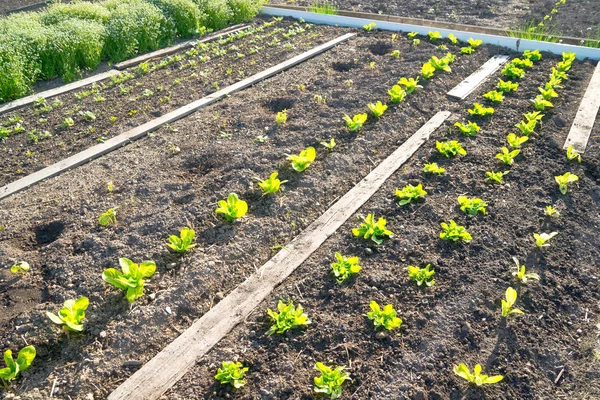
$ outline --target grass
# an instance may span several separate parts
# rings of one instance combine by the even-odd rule
[[[593,31],[588,34],[587,39],[583,44],[583,46],[594,48],[600,48],[600,29],[599,29],[595,32],[593,32]]]
[[[335,4],[330,3],[326,0],[325,0],[322,5],[319,0],[315,0],[309,8],[307,8],[307,11],[315,13],[324,14],[337,15],[338,13],[338,8]]]
[[[534,20],[531,21],[516,27],[508,31],[508,36],[510,37],[549,42],[555,43],[559,41],[560,32],[559,32],[553,27],[544,23],[538,23]]]

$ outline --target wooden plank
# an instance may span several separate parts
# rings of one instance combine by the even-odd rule
[[[508,61],[510,57],[506,55],[495,55],[485,63],[476,71],[447,93],[448,96],[459,99],[464,99],[476,89],[504,64]]]
[[[565,149],[572,145],[575,150],[580,153],[584,153],[596,120],[600,106],[600,61],[596,67],[585,93],[569,133],[563,147]]]
[[[239,286],[122,384],[109,396],[107,400],[152,400],[157,399],[179,380],[186,372],[193,365],[238,324],[244,320],[264,299],[333,234],[370,198],[376,193],[390,176],[397,170],[427,141],[432,133],[450,116],[450,112],[444,111],[437,114],[370,173],[254,274]]]
[[[213,103],[225,97],[288,69],[322,53],[335,46],[355,36],[355,33],[348,33],[274,66],[180,108],[166,114],[156,119],[147,122],[133,129],[54,164],[0,188],[0,200],[25,189],[44,180],[81,165],[127,144],[168,123],[173,122],[186,116],[201,108]]]
[[[32,103],[39,98],[47,99],[59,95],[73,91],[82,87],[111,77],[120,73],[119,71],[112,69],[111,70],[74,82],[49,90],[31,95],[0,105],[0,115],[9,111],[15,110]]]
[[[249,27],[247,24],[239,24],[224,29],[216,33],[202,39],[197,39],[189,40],[173,46],[148,53],[139,56],[132,59],[121,62],[114,65],[114,69],[121,70],[129,68],[151,59],[163,57],[177,52],[183,49],[194,47],[196,44],[208,42],[222,37],[227,35],[234,34]]]

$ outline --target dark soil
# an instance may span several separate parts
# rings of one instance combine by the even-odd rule
[[[0,14],[7,13],[11,11],[43,2],[43,0],[0,0]]]
[[[0,185],[6,184],[144,123],[294,56],[335,37],[337,31],[333,28],[295,23],[291,21],[281,21],[259,33],[228,43],[216,42],[209,43],[210,49],[172,63],[166,67],[144,74],[134,67],[127,72],[135,77],[115,85],[111,80],[54,98],[48,99],[45,105],[34,105],[3,116],[1,120],[7,128],[16,126],[8,120],[17,114],[21,117],[22,132],[14,132],[0,144],[3,160],[0,170]],[[305,31],[287,38],[283,35],[299,28]],[[63,122],[66,118],[73,118],[74,126],[64,127]],[[86,120],[82,113],[91,112],[96,120]],[[171,56],[171,60],[186,54],[182,52]],[[204,61],[199,57],[210,56],[210,61]],[[263,20],[258,19],[255,27],[260,27]],[[226,54],[217,56],[216,52],[226,50]],[[154,66],[162,60],[153,60]]]
[[[552,10],[557,0],[442,0],[405,0],[381,1],[333,0],[340,10],[377,13],[407,17],[418,18],[483,26],[491,26],[499,28],[511,28],[524,25],[534,19],[540,20]],[[568,0],[566,5],[561,6],[560,10],[554,20],[559,31],[563,36],[587,37],[589,28],[597,32],[600,27],[600,2],[593,0]],[[313,0],[272,0],[271,4],[284,4],[302,6],[309,6],[313,4]]]
[[[267,299],[248,319],[204,357],[163,399],[311,399],[315,361],[347,366],[353,380],[344,384],[344,398],[367,399],[600,399],[600,363],[594,354],[599,354],[600,249],[597,238],[600,233],[600,150],[596,134],[582,164],[567,162],[562,147],[589,76],[590,65],[577,65],[542,129],[524,148],[502,186],[484,183],[485,171],[503,169],[493,157],[524,111],[532,110],[528,99],[535,94],[535,86],[545,80],[551,64],[539,65],[523,79],[523,87],[496,109],[496,116],[482,123],[479,137],[469,139],[442,127],[422,149],[352,218]],[[305,329],[298,329],[281,336],[265,336],[269,326],[265,310],[275,308],[279,299],[291,299],[303,306],[313,323]],[[353,237],[351,231],[368,212],[385,218],[396,236],[380,246]],[[392,303],[404,321],[400,330],[384,335],[376,333],[366,317],[371,299],[383,304]],[[222,361],[237,360],[250,368],[245,388],[235,391],[215,383],[214,374]],[[452,367],[462,361],[471,367],[480,362],[485,373],[505,375],[504,382],[477,389],[453,374]],[[338,285],[329,269],[335,252],[359,256],[363,269],[353,281]],[[440,222],[452,219],[467,227],[474,239],[470,244],[456,245],[439,240]],[[394,197],[395,188],[422,182],[428,194],[423,203],[400,207]],[[432,288],[419,289],[407,278],[406,265],[433,265],[436,282]],[[488,204],[488,216],[466,217],[459,209],[455,198],[460,195],[482,197]],[[469,154],[456,160],[445,160],[435,151],[435,139],[461,139]],[[522,316],[511,316],[506,322],[500,315],[500,301],[509,285],[520,292],[516,306],[526,313]],[[513,257],[517,257],[530,271],[539,273],[541,281],[519,285],[510,274],[514,269]],[[553,177],[570,170],[581,178],[564,196],[559,193]],[[536,249],[532,236],[534,232],[560,232],[548,249]],[[424,177],[422,163],[435,161],[447,169],[442,177]],[[492,87],[489,83],[458,110],[459,119],[466,118],[465,107]],[[558,218],[544,217],[544,206],[552,204],[561,212]]]
[[[28,398],[48,398],[55,383],[54,397],[76,399],[105,398],[107,394],[273,255],[365,175],[439,109],[462,108],[442,95],[501,49],[485,46],[472,56],[458,55],[452,73],[437,76],[400,106],[391,106],[383,120],[368,122],[360,135],[348,133],[340,117],[365,111],[365,103],[387,99],[387,90],[402,76],[416,76],[429,56],[444,53],[424,40],[416,49],[403,37],[391,45],[403,53],[399,61],[380,51],[391,39],[390,32],[365,33],[300,66],[201,111],[124,148],[0,202],[0,264],[7,266],[20,259],[30,262],[33,271],[18,280],[2,269],[3,318],[0,322],[0,342],[4,348],[23,347],[25,340],[38,348],[36,364],[14,388],[16,392]],[[116,266],[119,257],[156,260],[159,272],[149,280],[145,295],[130,309],[122,293],[101,281],[103,269]],[[83,295],[90,297],[85,334],[67,336],[47,320],[44,310],[56,311],[64,300]],[[238,223],[228,224],[214,214],[217,200],[224,198],[233,191],[249,202],[249,215]],[[165,245],[167,237],[187,225],[196,229],[198,247],[182,258],[169,254]],[[302,175],[291,171],[284,154],[296,153],[310,145],[318,147],[318,159]],[[287,181],[283,195],[262,198],[256,184],[257,177],[264,178],[276,169]],[[99,214],[117,205],[117,226],[101,230],[96,222]],[[280,107],[288,107],[288,123],[276,127],[275,116]],[[338,144],[332,153],[324,150],[318,142],[334,137]],[[578,63],[579,76],[589,77],[591,66]],[[315,103],[314,95],[327,97],[327,105]],[[539,68],[547,72],[553,60],[544,61]],[[533,81],[524,93],[535,92]],[[109,181],[115,189],[107,193]],[[263,144],[256,138],[267,136]]]

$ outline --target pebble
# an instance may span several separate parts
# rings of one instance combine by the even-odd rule
[[[371,248],[367,247],[364,251],[366,255],[371,255],[373,254],[373,250]]]
[[[106,331],[101,331],[99,334],[100,337],[102,338],[106,338],[107,336],[107,335]]]
[[[123,363],[123,367],[137,367],[142,365],[143,364],[142,361],[138,360],[127,360],[127,361]]]

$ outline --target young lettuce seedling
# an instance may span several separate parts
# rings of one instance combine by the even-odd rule
[[[549,101],[544,99],[542,95],[537,95],[533,101],[535,109],[539,111],[545,111],[547,107],[548,108],[552,108],[553,104]]]
[[[258,182],[259,187],[263,190],[264,194],[273,194],[279,191],[282,183],[289,182],[286,180],[282,181],[278,179],[278,172],[273,172],[268,179]]]
[[[514,158],[521,152],[518,149],[510,151],[506,147],[502,147],[501,152],[501,153],[496,154],[495,158],[496,158],[500,160],[506,165],[513,165],[514,163]]]
[[[298,172],[302,172],[308,168],[316,158],[316,150],[312,147],[308,147],[307,149],[303,150],[297,155],[288,155],[287,159],[291,161],[292,168]]]
[[[471,38],[466,42],[473,48],[477,48],[483,43],[482,40],[479,40]]]
[[[494,108],[490,107],[484,107],[482,104],[478,103],[474,103],[473,108],[467,110],[470,115],[479,117],[481,118],[489,115],[493,115],[494,113]]]
[[[520,149],[522,144],[523,144],[529,140],[529,136],[523,136],[519,137],[515,134],[510,132],[508,136],[507,134],[507,143],[514,149]]]
[[[440,60],[437,56],[432,56],[429,61],[429,64],[437,71],[439,70],[447,72],[451,72],[451,67],[450,69],[449,63],[453,62],[454,60],[453,56],[451,56],[449,52],[448,56],[444,57],[443,56]]]
[[[427,62],[423,64],[421,73],[422,75],[425,79],[429,79],[434,76],[434,74],[436,70],[432,65],[430,62]]]
[[[393,50],[390,55],[392,58],[399,59],[401,55],[401,54],[400,50]]]
[[[546,87],[543,88],[539,87],[538,89],[541,94],[542,98],[549,101],[553,98],[554,98],[558,97],[558,93],[551,87],[546,88]]]
[[[353,132],[358,130],[362,128],[363,124],[366,122],[368,117],[366,113],[362,114],[358,114],[351,118],[347,115],[346,114],[343,118],[346,123],[349,130]]]
[[[287,110],[285,109],[277,113],[276,117],[276,121],[277,125],[281,125],[286,123],[287,121]]]
[[[60,309],[58,315],[52,313],[47,311],[46,314],[52,322],[58,325],[63,325],[63,329],[66,331],[82,332],[84,328],[82,321],[85,317],[85,311],[88,309],[89,301],[87,297],[82,296],[77,300],[70,299],[65,301],[63,308]]]
[[[331,138],[329,142],[324,141],[322,142],[319,143],[330,151],[336,146],[336,143],[334,138]]]
[[[408,96],[409,95],[418,88],[422,88],[422,86],[418,85],[419,79],[419,77],[413,78],[408,78],[402,77],[398,82],[397,84],[404,87],[404,90]]]
[[[342,385],[345,381],[350,379],[350,374],[344,371],[345,367],[343,366],[338,366],[334,369],[326,366],[320,362],[315,363],[315,369],[321,373],[322,376],[314,377],[314,389],[315,393],[327,395],[332,399],[336,399],[342,396]]]
[[[8,384],[13,380],[22,372],[26,371],[31,365],[36,356],[36,350],[34,346],[29,345],[21,349],[19,352],[16,361],[13,358],[11,349],[4,352],[4,360],[7,366],[8,367],[0,369],[0,378],[6,390],[8,390]]]
[[[433,162],[434,163],[428,163],[424,164],[424,166],[423,171],[427,173],[441,175],[445,173],[445,169],[441,167],[438,166],[438,164]]]
[[[443,37],[442,36],[439,31],[429,31],[428,33],[429,39],[431,42],[435,42]]]
[[[501,307],[502,311],[502,317],[506,318],[512,314],[525,314],[521,309],[512,308],[517,299],[517,291],[511,287],[508,287],[505,294],[505,299],[502,299]]]
[[[353,235],[358,238],[361,237],[367,240],[370,239],[374,242],[378,244],[382,244],[385,238],[392,238],[394,235],[392,231],[385,229],[387,222],[384,218],[379,218],[375,224],[375,214],[368,214],[363,223],[361,223],[359,227],[352,230]]]
[[[491,171],[489,171],[485,173],[487,177],[485,180],[491,182],[501,184],[503,184],[503,177],[509,173],[511,171],[501,171],[497,172]]]
[[[501,72],[504,76],[510,79],[520,79],[524,77],[525,75],[525,71],[511,63],[506,66]]]
[[[219,207],[214,211],[218,214],[222,214],[227,221],[230,222],[242,217],[246,214],[248,210],[248,206],[246,202],[240,199],[235,193],[231,193],[226,200],[220,200],[218,203]]]
[[[516,277],[521,283],[526,284],[530,279],[537,280],[539,281],[540,279],[539,275],[535,273],[526,273],[526,267],[525,265],[521,265],[516,257],[513,257],[513,261],[515,262],[516,266],[516,271],[512,272],[512,276]]]
[[[411,40],[415,39],[418,35],[418,32],[410,32],[408,33],[407,34],[407,38]]]
[[[558,232],[551,232],[550,234],[546,233],[540,233],[542,234],[534,233],[533,234],[535,240],[535,243],[538,248],[545,247],[549,247],[549,240],[558,235]]]
[[[363,27],[365,31],[370,32],[371,32],[376,25],[376,23],[372,22],[367,25],[364,25]]]
[[[436,147],[439,153],[443,155],[448,158],[455,157],[458,155],[463,155],[463,156],[467,154],[466,150],[464,149],[459,141],[454,140],[450,141],[442,142],[436,141]]]
[[[571,145],[567,148],[566,153],[567,160],[571,161],[575,160],[579,163],[583,162],[582,161],[582,158],[580,154],[576,151],[574,150],[573,145]]]
[[[466,54],[468,55],[474,53],[476,51],[475,48],[474,48],[470,46],[466,46],[461,48],[461,52],[462,54]]]
[[[424,189],[423,191],[422,183],[415,186],[408,184],[402,190],[396,189],[395,195],[400,199],[399,204],[400,206],[408,204],[413,201],[417,201],[424,198],[427,193]]]
[[[245,373],[250,369],[242,366],[244,365],[239,362],[231,362],[227,361],[222,363],[222,367],[218,368],[217,373],[214,378],[223,385],[230,384],[235,388],[238,389],[244,386],[246,383],[244,379]]]
[[[519,83],[514,83],[510,81],[504,81],[500,79],[497,85],[497,90],[504,93],[512,92],[517,91],[518,87],[519,87]]]
[[[552,205],[548,205],[545,209],[545,215],[551,217],[556,216],[556,217],[560,216],[560,214],[558,210],[554,207]]]
[[[531,50],[525,50],[523,54],[523,57],[534,62],[540,61],[542,58],[542,54],[537,50],[529,51]]]
[[[530,60],[526,58],[522,59],[518,58],[516,58],[512,60],[512,64],[516,67],[522,69],[529,69],[533,67],[533,62]]]
[[[387,110],[388,106],[379,101],[377,103],[373,104],[368,104],[368,106],[372,113],[374,117],[379,118]]]
[[[24,274],[30,271],[30,264],[24,261],[19,261],[12,265],[10,269],[11,273],[16,274]]]
[[[361,266],[359,264],[359,258],[354,256],[355,257],[345,257],[336,251],[335,256],[337,261],[331,264],[332,270],[336,278],[337,282],[341,284],[347,279],[355,275],[361,270]]]
[[[396,104],[401,102],[405,99],[406,93],[399,85],[395,85],[387,92],[390,96],[391,100],[392,103]]]
[[[527,122],[523,121],[522,121],[514,126],[519,129],[522,133],[524,136],[528,136],[532,134],[534,131],[537,125],[537,119],[533,119]]]
[[[439,236],[443,240],[449,240],[455,242],[461,241],[467,243],[471,241],[472,237],[469,233],[464,226],[457,225],[454,220],[450,220],[448,224],[444,222],[441,223],[442,231]]]
[[[492,102],[497,103],[501,103],[504,99],[503,93],[499,91],[494,90],[484,94],[483,97]]]
[[[177,253],[182,254],[192,248],[196,247],[196,244],[192,244],[195,237],[195,231],[189,228],[185,227],[180,230],[180,236],[171,235],[168,240],[170,241],[167,245],[171,250]]]
[[[434,285],[435,281],[433,278],[435,271],[431,269],[431,264],[427,264],[423,269],[417,266],[408,266],[407,268],[409,277],[416,282],[419,287],[423,285],[430,287]]]
[[[111,208],[109,209],[105,212],[100,215],[98,219],[99,224],[103,227],[110,225],[116,224],[116,206],[115,208]]]
[[[484,215],[488,212],[486,210],[487,204],[482,199],[478,198],[473,198],[469,199],[468,197],[464,196],[459,196],[457,200],[460,206],[460,210],[470,215],[477,215],[479,214]]]
[[[453,34],[451,32],[448,36],[448,38],[452,44],[456,45],[457,43],[458,45],[458,40],[456,36]]]
[[[287,304],[280,300],[279,300],[277,308],[279,312],[272,311],[271,309],[267,309],[267,313],[274,323],[267,332],[267,335],[271,335],[275,333],[280,334],[284,333],[292,328],[310,324],[310,321],[300,305],[294,306],[292,300]]]
[[[563,195],[567,193],[568,189],[567,185],[570,183],[574,182],[579,180],[578,176],[569,172],[564,173],[566,174],[555,176],[555,181],[557,182],[560,191]]]
[[[482,368],[480,364],[475,365],[473,372],[472,374],[468,368],[465,364],[461,363],[457,366],[454,366],[453,371],[455,374],[473,384],[480,386],[486,384],[494,384],[499,382],[503,380],[503,375],[490,376],[481,374]]]
[[[477,123],[469,121],[468,121],[467,125],[461,124],[463,123],[457,122],[453,125],[458,128],[463,135],[469,137],[474,137],[479,132],[481,128],[479,127]]]
[[[103,280],[113,285],[118,288],[126,291],[126,297],[129,303],[134,303],[137,298],[143,296],[144,292],[145,281],[144,278],[149,278],[156,272],[156,264],[152,261],[145,261],[138,265],[132,261],[126,258],[119,258],[119,262],[122,271],[119,271],[113,268],[109,268],[104,271],[102,275]]]
[[[373,321],[375,329],[378,329],[379,327],[383,327],[387,330],[392,330],[392,329],[400,327],[402,323],[402,319],[397,317],[397,313],[392,304],[388,304],[384,306],[383,311],[379,304],[375,301],[370,301],[370,307],[372,311],[367,313],[368,318]]]

